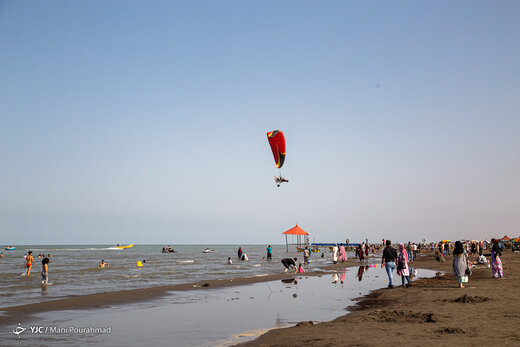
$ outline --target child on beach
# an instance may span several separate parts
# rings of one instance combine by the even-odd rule
[[[48,265],[50,261],[49,258],[45,257],[42,261],[42,284],[48,284]]]
[[[233,264],[232,261],[230,257],[228,257],[227,264],[228,265],[232,265]]]
[[[27,272],[26,275],[29,276],[30,274],[32,265],[36,265],[35,264],[32,254],[32,251],[30,251],[29,250],[28,255],[25,259],[25,267],[27,268]]]
[[[299,263],[299,266],[297,272],[300,273],[304,273],[305,271],[303,268],[301,263]]]

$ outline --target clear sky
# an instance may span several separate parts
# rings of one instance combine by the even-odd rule
[[[150,243],[284,243],[281,233],[298,223],[318,242],[349,240],[431,240],[520,235],[520,1],[68,1],[0,1],[0,244]],[[277,189],[273,179],[277,172],[265,133],[275,129],[285,131],[288,155],[281,173],[291,181]]]

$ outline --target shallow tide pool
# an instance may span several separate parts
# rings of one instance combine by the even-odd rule
[[[210,346],[227,345],[252,339],[272,328],[291,326],[302,321],[328,321],[347,313],[347,307],[353,304],[353,299],[388,285],[386,271],[369,265],[329,272],[319,277],[300,275],[293,280],[275,281],[220,289],[202,288],[197,290],[172,292],[157,300],[99,309],[62,311],[39,314],[28,321],[12,327],[1,327],[0,338],[3,344],[16,345],[40,344],[57,346],[70,345],[112,346],[135,345]],[[434,277],[435,271],[418,269],[418,277]],[[105,333],[84,331],[89,327],[106,328]],[[26,328],[18,335],[12,332],[17,329]],[[44,327],[35,333],[34,327]]]

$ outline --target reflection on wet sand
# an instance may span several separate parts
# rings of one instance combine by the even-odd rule
[[[165,297],[146,303],[123,305],[116,307],[87,310],[54,311],[40,314],[31,322],[23,322],[28,325],[65,326],[89,326],[93,324],[111,326],[113,331],[110,335],[74,336],[74,344],[109,345],[162,345],[170,343],[174,336],[176,345],[185,346],[215,345],[219,343],[229,343],[231,337],[234,344],[256,338],[251,332],[263,332],[267,329],[290,326],[292,322],[331,320],[345,313],[346,307],[352,305],[355,298],[372,290],[386,286],[386,276],[376,276],[377,271],[367,271],[368,267],[364,266],[359,268],[344,268],[332,273],[332,285],[328,276],[310,276],[285,278],[281,280],[248,285],[211,289],[200,288],[196,290],[172,292]],[[67,344],[66,336],[48,336],[46,338],[46,345],[60,346]],[[39,344],[38,336],[28,335],[24,338],[26,344]],[[10,342],[14,335],[0,332],[0,340]],[[361,271],[363,282],[354,280]],[[150,329],[154,331],[153,337],[149,333]],[[423,275],[428,273],[421,269]]]

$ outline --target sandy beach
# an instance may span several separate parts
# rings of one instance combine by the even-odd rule
[[[400,343],[416,346],[431,343],[442,346],[455,345],[520,345],[520,332],[517,327],[520,322],[520,304],[518,300],[518,290],[520,286],[520,254],[509,251],[503,253],[504,279],[493,279],[491,270],[485,267],[473,269],[473,274],[464,289],[458,288],[452,269],[452,257],[447,257],[445,264],[438,262],[430,255],[426,253],[413,263],[415,267],[439,270],[446,274],[429,279],[420,279],[410,288],[397,287],[393,289],[383,289],[375,291],[359,300],[355,306],[350,307],[351,313],[326,323],[314,324],[307,322],[301,322],[290,328],[272,330],[253,341],[241,344],[239,346],[328,346],[332,345],[357,346],[394,345]],[[396,283],[402,283],[399,278]],[[470,256],[470,260],[477,260]]]

